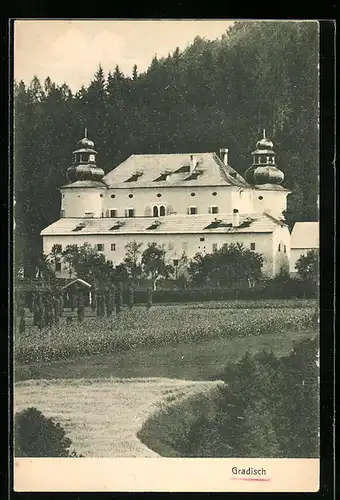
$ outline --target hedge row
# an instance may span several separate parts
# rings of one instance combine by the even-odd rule
[[[276,283],[272,282],[255,288],[241,288],[237,289],[231,288],[199,288],[195,289],[159,290],[153,292],[152,297],[153,303],[169,303],[176,302],[180,303],[191,302],[219,301],[240,299],[247,300],[275,299],[304,298],[317,298],[317,288],[316,284],[308,284],[297,281],[292,281],[285,283]],[[144,290],[136,290],[134,293],[134,303],[139,304],[148,302],[148,293]],[[128,296],[129,292],[126,289],[123,294],[124,303],[128,303]]]

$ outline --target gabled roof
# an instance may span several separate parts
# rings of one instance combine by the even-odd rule
[[[107,218],[62,218],[57,221],[46,228],[41,232],[41,236],[55,235],[71,235],[76,236],[97,234],[114,235],[123,234],[127,235],[158,234],[193,234],[202,233],[206,234],[215,233],[271,233],[278,227],[283,225],[283,223],[265,214],[257,213],[259,214],[240,214],[239,218],[240,224],[237,228],[232,226],[232,214],[220,215],[216,216],[212,215],[172,215],[158,218],[146,217],[123,218],[119,219]],[[81,222],[84,223],[84,229],[74,232],[74,228],[78,226]],[[114,224],[119,220],[123,223],[120,225]]]
[[[86,288],[92,288],[92,285],[87,282],[86,281],[79,278],[76,278],[61,288],[63,289],[63,290],[75,284],[77,284],[85,287]]]
[[[178,154],[166,154],[132,155],[114,169],[104,176],[103,180],[109,188],[125,188],[177,186],[206,186],[233,185],[238,186],[251,187],[233,168],[225,165],[215,153],[193,153],[197,160],[196,172],[200,174],[197,176],[191,176],[189,170],[191,153],[180,153]],[[166,179],[160,181],[165,173],[169,173]],[[131,180],[137,172],[139,175],[136,180]]]
[[[296,222],[293,228],[291,235],[291,249],[315,249],[319,248],[319,222]]]

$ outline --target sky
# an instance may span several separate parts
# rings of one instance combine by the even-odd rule
[[[74,92],[83,85],[87,87],[100,63],[106,75],[118,65],[125,75],[131,75],[135,63],[140,73],[146,70],[155,54],[159,57],[166,56],[178,46],[182,50],[193,41],[196,35],[210,39],[220,38],[234,21],[226,20],[172,20],[168,21],[150,20],[130,21],[126,20],[17,20],[14,24],[14,77],[16,81],[23,80],[27,85],[35,74],[43,84],[47,75],[58,85],[66,82]]]

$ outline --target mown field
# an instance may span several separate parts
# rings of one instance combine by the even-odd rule
[[[165,405],[177,404],[187,397],[197,394],[204,394],[217,384],[217,382],[192,382],[179,380],[157,379],[100,379],[86,380],[33,380],[17,383],[15,388],[14,401],[14,411],[18,412],[31,406],[38,408],[45,416],[50,417],[61,424],[72,441],[74,449],[86,457],[155,457],[159,456],[139,440],[137,434],[149,416]]]

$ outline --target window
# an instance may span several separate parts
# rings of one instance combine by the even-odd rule
[[[193,215],[196,214],[197,214],[197,207],[191,206],[193,207],[189,207],[189,214]]]
[[[182,244],[182,250],[187,250],[188,246],[188,242],[187,241],[183,241]]]
[[[173,261],[173,265],[174,267],[178,267],[179,260],[178,259],[174,259]]]
[[[217,195],[217,192],[213,192],[212,195],[215,196]]]
[[[61,270],[61,264],[60,262],[56,262],[55,265],[55,271],[60,272]]]
[[[259,200],[263,200],[263,196],[259,196],[258,198]]]
[[[113,194],[111,194],[111,198],[115,198],[115,195]]]
[[[255,250],[255,242],[251,242],[250,245],[250,250]]]
[[[85,217],[94,217],[94,213],[92,212],[86,212],[84,213]]]
[[[96,244],[95,247],[96,250],[99,251],[104,251],[104,244]]]
[[[201,242],[204,242],[205,240],[204,236],[203,238],[202,236],[200,239]]]
[[[158,217],[159,213],[158,208],[159,207],[155,206],[153,208],[153,215],[154,217]]]
[[[165,216],[165,207],[163,206],[161,206],[159,210],[160,217],[161,216]]]
[[[56,244],[54,245],[55,247],[56,252],[60,253],[62,250],[62,245],[60,244]]]
[[[284,253],[286,253],[286,249],[287,251],[286,246],[286,245],[284,245]]]
[[[281,244],[279,244],[278,246],[278,250],[280,253],[281,249]]]
[[[192,198],[193,197],[197,194],[193,192],[191,194]]]
[[[128,194],[129,198],[133,198],[133,194],[129,194],[129,196]]]
[[[213,252],[216,252],[218,249],[218,244],[217,243],[213,243],[212,248]]]
[[[129,208],[125,210],[125,216],[128,217],[134,217],[135,213],[135,210],[133,208]]]
[[[110,217],[112,218],[116,218],[117,216],[117,209],[110,209]]]
[[[116,251],[116,244],[114,243],[112,244],[111,245],[111,251]]]
[[[159,193],[158,192],[157,197],[161,197],[162,195],[163,194]]]
[[[212,206],[211,209],[211,213],[214,214],[218,214],[219,212],[219,210],[217,206]]]
[[[103,197],[103,194],[100,194],[100,197]]]

